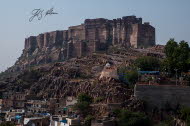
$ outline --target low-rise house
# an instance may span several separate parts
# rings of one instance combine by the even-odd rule
[[[13,108],[13,93],[11,92],[3,92],[2,97],[2,110],[4,111],[5,110],[9,110],[12,106]]]
[[[71,109],[70,109],[73,105],[77,103],[77,99],[73,96],[67,96],[66,98],[52,99],[49,100],[49,107],[50,113],[60,115],[69,115]]]
[[[69,97],[66,97],[66,105],[64,109],[64,110],[66,114],[67,115],[71,117],[73,117],[74,113],[72,108],[77,102],[77,101],[76,97],[71,96],[67,96]]]
[[[50,113],[54,115],[54,114],[59,115],[65,115],[66,113],[65,109],[64,109],[66,105],[66,98],[53,98],[49,99],[49,104],[48,102],[49,106]]]
[[[26,95],[25,91],[24,93],[22,92],[17,92],[15,93],[14,94],[13,99],[14,97],[13,102],[13,107],[16,108],[25,108],[26,97],[25,99]]]
[[[62,118],[62,120],[52,120],[50,126],[80,126],[80,120],[76,118]]]
[[[40,98],[35,97],[37,98],[32,98],[27,100],[26,104],[26,108],[28,113],[47,113],[49,111],[48,106],[48,101],[44,99]]]
[[[48,117],[32,117],[30,118],[24,118],[24,126],[49,126],[50,124],[50,118]]]
[[[12,109],[10,110],[5,112],[4,110],[5,115],[4,119],[5,117],[5,121],[9,121],[13,122],[18,125],[21,125],[23,121],[23,118],[25,111],[24,109]]]
[[[62,116],[60,115],[53,115],[52,117],[51,115],[51,120],[55,121],[59,121],[58,122],[62,120]]]
[[[80,120],[76,118],[66,118],[67,122],[66,124],[70,126],[79,126],[80,124]]]
[[[26,93],[24,92],[5,92],[3,93],[2,106],[2,110],[9,110],[10,108],[21,109],[25,108],[26,97]]]

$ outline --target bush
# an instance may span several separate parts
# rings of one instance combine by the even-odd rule
[[[88,115],[84,120],[84,126],[91,126],[91,121],[95,118],[91,115]]]
[[[15,126],[13,123],[9,122],[4,122],[0,124],[0,126]]]
[[[123,66],[118,69],[119,79],[123,82],[129,84],[135,84],[137,82],[138,78],[138,74],[137,70],[129,70],[125,67]]]

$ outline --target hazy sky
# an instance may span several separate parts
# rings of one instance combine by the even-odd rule
[[[190,0],[1,0],[0,7],[0,71],[4,70],[8,67],[14,64],[16,60],[21,54],[24,47],[24,39],[32,35],[37,35],[44,32],[50,31],[67,29],[69,26],[81,24],[86,18],[109,18],[107,19],[119,18],[123,16],[134,15],[138,17],[142,17],[144,22],[149,21],[156,29],[156,42],[159,44],[165,44],[170,38],[174,38],[178,41],[183,40],[190,42]],[[31,10],[40,8],[46,10],[51,9],[49,8],[54,7],[54,11],[60,14],[57,15],[49,16],[39,21],[38,22],[35,18],[33,22],[29,22],[29,18],[31,17]]]

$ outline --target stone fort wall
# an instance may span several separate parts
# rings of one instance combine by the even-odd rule
[[[175,86],[165,85],[162,86],[158,85],[136,85],[135,87],[134,96],[137,98],[148,102],[149,105],[153,107],[156,106],[159,108],[164,108],[167,102],[168,103],[173,107],[176,106],[178,104],[185,106],[190,107],[190,97],[189,99],[190,93],[190,87]]]
[[[86,19],[84,23],[80,25],[76,26],[69,27],[68,30],[63,30],[44,33],[37,36],[32,36],[28,38],[25,39],[25,47],[24,52],[28,55],[32,55],[35,50],[38,49],[39,51],[43,51],[55,47],[64,48],[68,54],[64,54],[64,56],[70,56],[69,58],[75,57],[82,56],[86,54],[90,54],[96,51],[101,50],[106,50],[108,46],[113,45],[120,45],[128,47],[140,48],[144,48],[152,46],[156,45],[155,44],[155,28],[153,27],[148,23],[142,23],[142,18],[136,18],[136,16],[126,16],[126,17],[110,20],[102,18],[94,19]],[[66,44],[68,43],[73,43],[71,44]]]

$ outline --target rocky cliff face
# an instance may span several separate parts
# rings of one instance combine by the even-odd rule
[[[71,27],[67,30],[60,31],[56,31],[44,33],[37,36],[32,36],[25,39],[25,47],[21,56],[15,64],[16,65],[8,70],[11,71],[19,71],[29,67],[35,65],[43,64],[52,62],[63,61],[70,58],[86,56],[98,51],[106,51],[110,45],[120,45],[125,47],[144,48],[149,47],[155,45],[155,28],[147,23],[142,24],[142,18],[137,18],[134,16],[128,16],[122,18],[111,20],[101,18],[97,19],[86,19],[84,23],[80,25]]]

